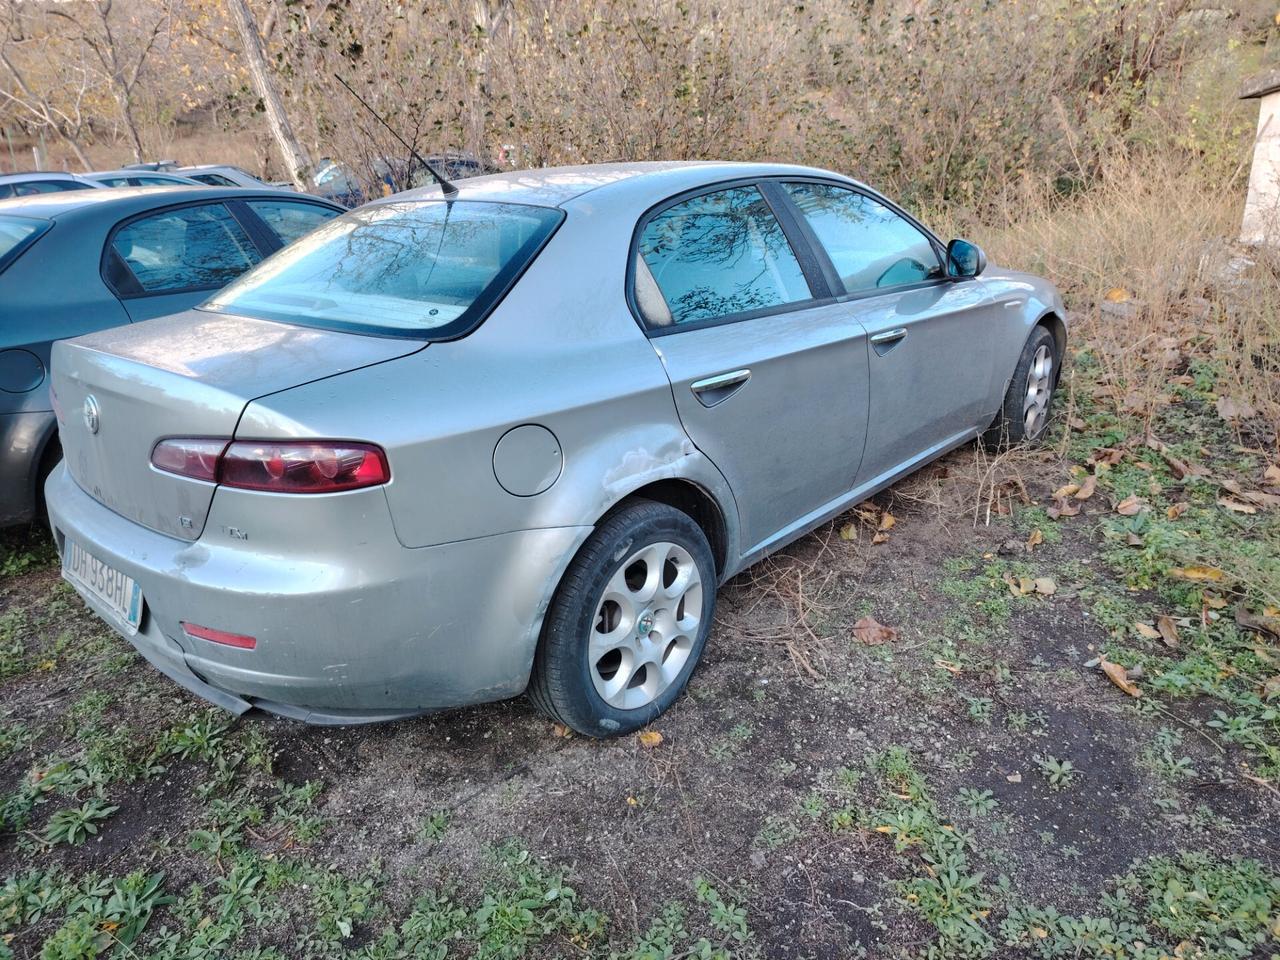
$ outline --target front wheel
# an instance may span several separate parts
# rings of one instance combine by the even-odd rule
[[[667,505],[649,501],[636,501],[608,516],[590,536],[569,567],[553,599],[536,656],[529,689],[530,698],[545,714],[586,736],[605,737],[628,733],[648,724],[665,711],[684,689],[701,655],[713,620],[716,586],[715,564],[705,534],[689,516]]]
[[[1025,345],[1006,393],[1001,412],[983,436],[984,443],[992,450],[1040,440],[1047,429],[1050,406],[1057,383],[1059,374],[1056,342],[1051,332],[1043,326],[1036,328]]]

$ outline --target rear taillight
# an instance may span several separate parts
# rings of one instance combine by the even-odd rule
[[[385,452],[375,445],[345,441],[312,440],[308,441],[230,441],[218,439],[189,439],[175,438],[161,441],[153,448],[151,462],[159,470],[236,488],[285,493],[323,493],[344,491],[383,484],[391,479]]]
[[[151,462],[159,470],[210,482],[216,482],[218,461],[229,442],[223,439],[171,439],[162,441],[153,448]]]

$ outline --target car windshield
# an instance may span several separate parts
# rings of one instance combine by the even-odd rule
[[[21,253],[21,251],[49,226],[49,221],[20,217],[0,216],[0,272]]]
[[[453,336],[468,329],[497,300],[528,263],[563,218],[559,210],[516,204],[456,201],[382,203],[354,211],[323,226],[262,263],[206,302],[205,309],[320,327],[405,336]]]

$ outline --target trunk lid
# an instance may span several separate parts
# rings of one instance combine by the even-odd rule
[[[85,491],[116,513],[157,531],[191,541],[200,536],[216,485],[159,471],[151,467],[150,456],[156,441],[169,437],[232,437],[244,407],[251,401],[285,389],[416,352],[424,344],[412,340],[373,337],[193,310],[146,322],[107,330],[54,344],[52,374],[63,452],[70,474]]]

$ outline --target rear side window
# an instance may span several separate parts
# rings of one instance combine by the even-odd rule
[[[758,311],[811,299],[811,292],[798,261],[779,224],[758,188],[748,185],[705,194],[672,205],[652,217],[643,228],[639,242],[636,284],[637,303],[650,326],[680,325]]]
[[[809,183],[789,183],[786,188],[829,256],[847,292],[860,292],[927,281],[944,276],[942,264],[932,242],[921,230],[890,208],[859,192],[829,184]]]
[[[0,216],[0,273],[43,234],[50,226],[49,221],[20,217]]]
[[[87,184],[71,180],[34,180],[12,184],[13,196],[27,196],[45,193],[62,192],[89,188]]]
[[[98,182],[110,187],[118,187],[131,185],[128,177],[120,177],[98,178]]]
[[[164,211],[133,221],[116,231],[111,241],[112,250],[128,268],[143,293],[166,293],[218,287],[239,276],[262,258],[248,236],[223,203],[196,206]]]
[[[264,221],[279,238],[282,244],[288,245],[325,222],[337,216],[338,212],[316,204],[293,201],[261,200],[246,200],[247,206]]]
[[[236,184],[233,180],[221,175],[209,173],[210,174],[191,174],[190,178],[210,185],[229,186],[235,186]]]
[[[182,185],[181,181],[158,177],[144,177],[133,178],[133,182],[137,185],[144,186],[173,186]]]
[[[564,217],[560,210],[517,204],[457,201],[383,203],[362,208],[329,222],[285,249],[204,304],[207,309],[320,327],[395,335],[442,337],[461,335],[482,318],[536,254]]]

